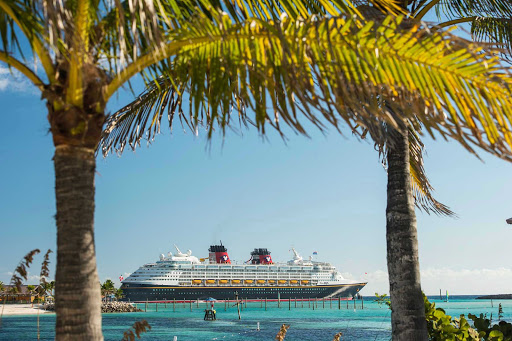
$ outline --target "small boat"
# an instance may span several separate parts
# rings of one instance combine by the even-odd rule
[[[239,284],[240,282],[240,280],[235,280],[237,279],[230,281],[234,284]]]
[[[225,284],[228,283],[228,280],[219,280],[220,285],[221,284]]]
[[[215,284],[215,280],[206,280],[206,283],[209,284]]]
[[[249,280],[244,280],[244,283],[248,284],[252,284],[253,282],[253,280],[247,279]]]
[[[278,283],[280,284],[284,284],[288,281],[284,280],[279,280]]]
[[[203,281],[201,280],[193,280],[193,282],[192,280],[193,284],[199,284]]]
[[[264,284],[265,282],[265,280],[257,280],[257,283],[260,284]]]
[[[290,283],[292,284],[296,284],[299,282],[296,280],[291,280]]]

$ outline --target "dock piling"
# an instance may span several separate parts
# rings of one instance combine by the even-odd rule
[[[176,299],[174,297],[173,300],[173,312],[175,312]]]
[[[341,310],[341,297],[338,297],[338,309]]]
[[[297,308],[297,299],[295,296],[295,308]]]
[[[238,316],[239,320],[241,320],[240,307],[240,303],[238,297],[238,293],[236,290],[235,295],[235,297],[237,306]]]
[[[265,296],[265,312],[267,309],[267,299]]]
[[[190,311],[192,311],[192,301],[190,301]]]
[[[287,299],[289,300],[289,310],[291,310],[291,298]]]
[[[155,303],[156,312],[158,312],[158,303]]]

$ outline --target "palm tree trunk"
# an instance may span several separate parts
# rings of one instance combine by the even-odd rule
[[[412,193],[409,158],[409,146],[407,129],[402,133],[396,131],[392,132],[394,139],[393,143],[389,145],[387,158],[388,168],[387,202],[386,217],[387,259],[390,288],[392,331],[392,339],[396,341],[422,341],[428,339],[428,335],[424,309],[424,303],[421,289],[420,280],[416,218]]]
[[[93,149],[66,145],[57,145],[55,152],[54,161],[56,181],[57,225],[57,262],[55,283],[56,331],[56,340],[103,340],[101,325],[101,302],[99,280],[96,268],[96,261],[94,239],[94,195],[95,155]]]

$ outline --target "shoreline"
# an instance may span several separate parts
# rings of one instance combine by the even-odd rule
[[[34,304],[32,307],[32,304],[3,304],[0,307],[0,313],[3,309],[3,316],[26,315],[48,314],[54,314],[54,312],[45,310],[42,308],[43,304]]]

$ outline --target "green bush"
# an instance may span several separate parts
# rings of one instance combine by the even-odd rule
[[[472,314],[468,314],[468,318],[473,322],[472,326],[463,314],[456,318],[446,314],[442,308],[436,308],[435,303],[430,303],[424,294],[425,311],[429,340],[435,341],[512,341],[512,324],[502,321],[491,326],[491,321],[482,314],[478,317]],[[390,301],[386,294],[380,295],[376,293],[376,302],[380,304],[384,304],[391,308]]]

